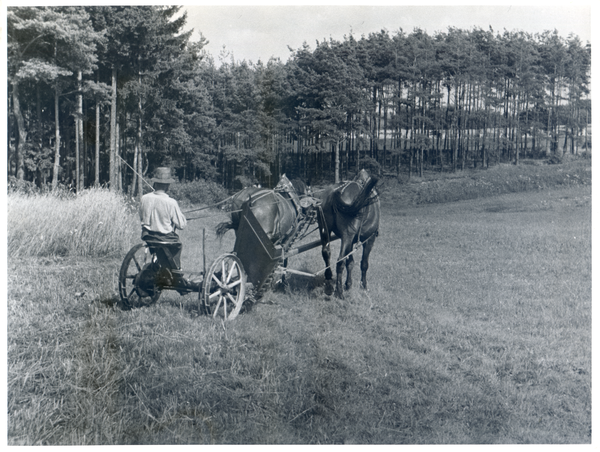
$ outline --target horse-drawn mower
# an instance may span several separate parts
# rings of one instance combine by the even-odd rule
[[[343,234],[330,235],[331,229],[326,219],[321,201],[310,196],[310,201],[302,203],[279,195],[277,203],[287,202],[291,204],[296,216],[291,223],[293,227],[287,231],[275,233],[283,209],[278,210],[271,216],[261,214],[261,224],[254,211],[265,205],[273,208],[274,203],[260,204],[262,198],[259,194],[242,202],[241,214],[236,229],[236,239],[233,251],[220,256],[206,269],[206,257],[204,256],[204,268],[200,273],[202,280],[190,283],[182,277],[182,273],[173,270],[171,243],[150,241],[135,245],[127,254],[122,264],[119,275],[119,295],[124,306],[131,307],[150,305],[156,302],[163,291],[172,290],[181,294],[198,293],[198,307],[200,312],[215,317],[219,316],[226,320],[233,320],[241,311],[244,301],[249,300],[257,301],[272,283],[290,273],[313,277],[320,273],[312,274],[287,268],[287,259],[320,246],[328,247],[330,242],[339,239]],[[310,228],[314,223],[318,224],[320,239],[294,247],[312,232]],[[205,247],[203,238],[203,255]]]

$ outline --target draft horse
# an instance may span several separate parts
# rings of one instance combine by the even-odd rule
[[[235,194],[230,201],[230,219],[217,225],[217,237],[221,238],[230,229],[237,231],[241,218],[241,211],[245,203],[249,203],[254,215],[271,241],[275,244],[282,244],[295,233],[298,225],[299,196],[295,187],[284,174],[274,190],[257,187],[248,187]],[[302,190],[306,190],[306,186],[302,182],[297,186]]]
[[[361,262],[361,285],[363,289],[367,289],[367,271],[369,266],[368,259],[379,231],[380,213],[380,203],[375,187],[378,179],[370,176],[365,170],[361,170],[354,180],[330,186],[314,194],[321,202],[322,215],[319,221],[319,227],[322,246],[322,255],[327,267],[325,274],[328,290],[331,291],[332,280],[330,240],[330,233],[341,239],[340,250],[336,265],[336,277],[335,294],[339,299],[344,299],[343,290],[349,290],[352,285],[352,271],[354,264],[354,259],[351,253],[354,245],[360,241],[363,248]],[[347,273],[345,287],[342,286],[344,263]]]

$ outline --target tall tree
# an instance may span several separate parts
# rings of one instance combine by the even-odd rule
[[[19,143],[17,147],[17,178],[23,178],[22,152],[27,136],[20,109],[19,92],[19,84],[24,80],[32,80],[36,83],[50,83],[54,85],[55,95],[55,112],[59,111],[58,104],[61,91],[66,86],[75,86],[77,81],[66,78],[77,72],[88,73],[94,68],[97,60],[95,52],[97,42],[102,39],[102,33],[95,32],[91,27],[87,13],[82,8],[72,7],[33,7],[31,8],[11,8],[8,18],[10,42],[9,47],[9,71],[13,92],[13,108],[19,130]],[[55,113],[55,140],[55,158],[53,180],[53,187],[57,186],[60,151],[60,134],[58,113]]]
[[[564,81],[566,56],[566,49],[564,41],[558,34],[556,30],[552,32],[548,31],[543,33],[540,37],[540,50],[542,58],[541,63],[546,79],[547,96],[546,107],[548,111],[547,120],[547,131],[548,135],[546,153],[548,154],[558,152],[559,105],[562,99],[562,89]]]

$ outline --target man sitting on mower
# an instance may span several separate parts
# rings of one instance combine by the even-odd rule
[[[186,227],[187,221],[176,200],[168,196],[167,192],[171,183],[176,182],[171,177],[170,167],[160,167],[155,170],[154,176],[151,180],[153,184],[154,192],[146,194],[141,198],[140,216],[142,231],[142,240],[148,243],[150,247],[162,252],[159,256],[161,267],[166,268],[170,271],[172,278],[167,277],[163,284],[176,286],[182,289],[190,289],[192,285],[183,276],[180,260],[182,248],[182,244],[175,230],[178,229],[182,230]],[[153,247],[152,243],[167,242],[167,244]]]

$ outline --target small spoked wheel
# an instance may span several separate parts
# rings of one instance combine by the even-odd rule
[[[199,294],[205,312],[213,317],[222,316],[224,320],[233,320],[239,313],[244,302],[245,292],[246,275],[240,260],[235,254],[224,254],[216,259],[205,276],[203,285],[203,289]]]
[[[153,277],[148,278],[144,278],[145,274],[152,276],[148,269],[152,264],[152,254],[146,245],[142,243],[134,246],[127,254],[122,264],[119,275],[119,295],[124,306],[128,308],[144,306],[148,306],[156,302],[159,298],[161,293],[160,289],[156,284]]]

